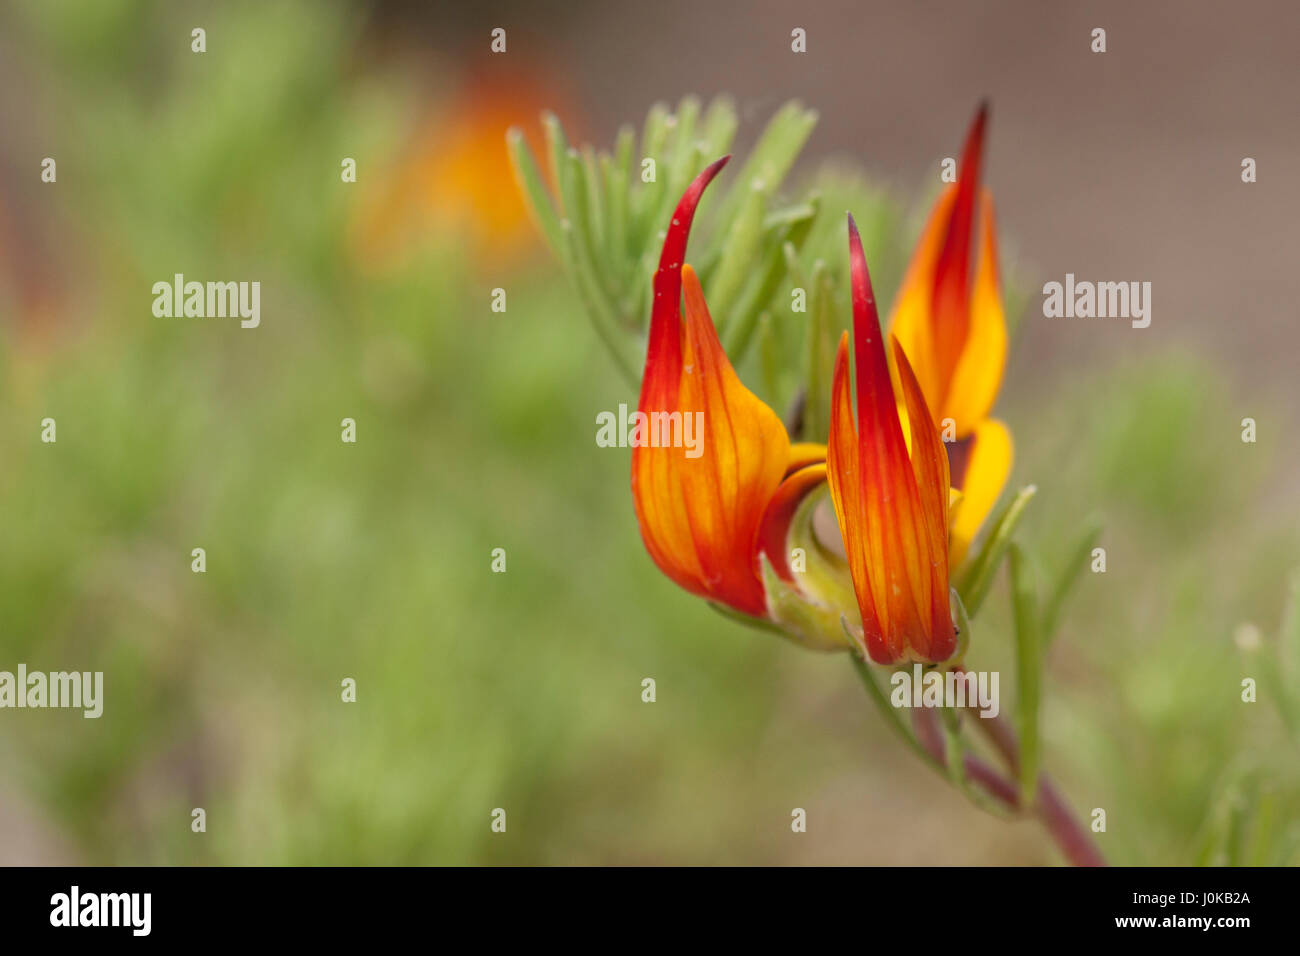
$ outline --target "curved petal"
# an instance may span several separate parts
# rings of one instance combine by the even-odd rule
[[[914,652],[924,660],[941,661],[951,657],[956,648],[956,636],[951,623],[948,588],[948,535],[951,489],[947,451],[927,407],[918,382],[898,341],[893,341],[895,364],[898,369],[906,403],[912,439],[910,457],[917,487],[926,540],[922,543],[928,577],[918,595],[920,610],[929,614],[928,626],[911,641]]]
[[[890,332],[900,343],[908,356],[923,391],[938,409],[944,385],[936,357],[933,337],[932,308],[935,269],[941,246],[957,193],[955,185],[949,185],[941,194],[935,203],[916,247],[893,305]]]
[[[999,420],[987,419],[978,425],[972,437],[962,490],[963,498],[960,508],[953,515],[949,549],[949,566],[956,567],[961,563],[980,528],[999,498],[1009,476],[1014,456],[1013,442],[1009,429]]]
[[[854,433],[848,381],[847,337],[842,339],[837,353],[832,397],[828,476],[864,625],[864,640],[869,654],[876,663],[890,664],[912,657],[925,660],[944,660],[955,646],[947,606],[946,538],[948,493],[947,458],[917,381],[900,347],[896,355],[912,433],[913,455],[908,456],[860,238],[851,216],[849,220],[855,373],[857,397],[857,429]]]
[[[967,434],[991,412],[1001,385],[1007,354],[1007,329],[999,285],[994,208],[991,192],[985,191],[982,204],[980,256],[969,311],[970,318],[966,342],[954,374],[945,404],[944,415],[955,420],[959,437]]]
[[[937,424],[952,418],[957,439],[965,438],[990,411],[1001,383],[1006,351],[1006,330],[998,286],[995,232],[991,198],[979,183],[988,107],[982,105],[966,137],[957,182],[947,187],[935,202],[895,302],[891,330],[908,357]],[[979,254],[973,283],[969,274],[977,233],[977,217]]]
[[[967,135],[959,167],[956,194],[935,265],[932,305],[932,328],[935,346],[935,358],[945,386],[949,384],[965,346],[968,331],[971,251],[979,186],[984,136],[987,124],[987,103],[981,105]],[[934,404],[941,406],[946,404],[946,391]]]
[[[827,478],[840,529],[842,541],[862,616],[864,635],[871,658],[879,663],[889,663],[898,659],[884,641],[883,631],[869,584],[870,559],[867,552],[862,484],[859,465],[859,444],[855,424],[848,369],[848,332],[843,332],[837,349],[833,376],[827,461]]]
[[[695,211],[704,190],[731,157],[725,156],[711,164],[694,180],[676,207],[665,237],[658,268],[653,280],[654,297],[639,407],[650,405],[660,408],[674,408],[682,365],[681,343],[681,272],[689,233]]]
[[[790,444],[790,458],[787,468],[787,474],[792,473],[813,464],[826,461],[827,447],[821,443],[801,442]]]
[[[637,516],[646,548],[662,571],[687,591],[722,602],[749,615],[764,616],[766,603],[757,564],[757,541],[762,518],[786,471],[790,456],[789,439],[778,416],[739,381],[720,344],[696,275],[688,265],[680,269],[685,298],[684,323],[679,323],[678,343],[661,342],[660,356],[679,355],[681,364],[674,381],[658,381],[673,371],[672,364],[654,365],[648,360],[640,412],[650,421],[670,421],[678,414],[684,428],[698,422],[697,449],[641,445],[633,451],[632,484]],[[672,405],[655,406],[658,395],[674,395]]]
[[[779,577],[788,582],[794,582],[794,577],[789,565],[789,550],[787,542],[790,525],[800,505],[807,495],[826,482],[827,468],[824,460],[796,470],[783,481],[769,503],[759,533],[759,550],[767,555]]]

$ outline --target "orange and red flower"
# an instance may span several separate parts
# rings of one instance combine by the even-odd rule
[[[682,197],[668,229],[655,281],[651,323],[639,412],[646,418],[695,416],[703,424],[699,451],[694,457],[672,444],[636,444],[632,461],[632,490],[642,537],[654,562],[679,586],[750,616],[771,620],[818,647],[845,646],[825,623],[840,621],[840,601],[823,601],[827,589],[797,584],[788,560],[792,522],[808,494],[828,482],[862,623],[861,645],[876,664],[948,661],[959,649],[949,605],[949,569],[961,560],[1000,492],[1011,466],[1011,438],[1004,425],[989,418],[1005,364],[1006,330],[998,285],[992,202],[986,192],[975,210],[986,113],[982,108],[968,136],[958,181],[940,198],[919,244],[895,307],[891,354],[887,356],[860,238],[849,218],[856,412],[850,389],[848,333],[840,340],[833,377],[829,445],[793,445],[777,414],[742,384],[722,350],[697,277],[684,259],[689,231],[701,194],[727,160],[719,160],[701,174]],[[808,628],[782,602],[793,593],[797,607],[815,607]],[[978,219],[979,257],[971,277],[972,239]],[[764,576],[765,561],[777,577]]]
[[[911,660],[938,662],[951,658],[958,647],[949,609],[948,556],[950,476],[947,454],[916,375],[896,338],[893,342],[893,354],[910,430],[910,449],[902,427],[861,240],[850,215],[849,228],[857,423],[855,429],[848,365],[848,333],[843,334],[837,352],[833,379],[827,468],[830,485],[862,618],[864,647],[872,660],[883,665]]]
[[[693,458],[680,447],[640,444],[633,449],[631,481],[636,513],[647,551],[662,571],[684,589],[755,617],[769,618],[769,603],[762,579],[760,556],[765,552],[781,579],[792,581],[784,540],[798,502],[825,477],[824,446],[792,444],[778,415],[740,382],[720,343],[696,274],[684,261],[690,226],[702,192],[727,161],[726,157],[710,165],[685,192],[671,219],[653,286],[654,296],[644,375],[638,411],[646,416],[696,415],[702,424],[701,445]]]
[[[1001,384],[1007,350],[1007,328],[1000,295],[992,193],[979,187],[983,145],[987,123],[987,107],[981,106],[968,132],[955,183],[948,187],[936,202],[913,257],[893,309],[891,330],[911,364],[936,424],[945,435],[953,485],[962,490],[962,503],[952,519],[950,559],[954,566],[962,560],[972,540],[998,498],[1010,472],[1014,445],[1005,424],[989,417]],[[977,235],[979,249],[972,277],[972,249]]]

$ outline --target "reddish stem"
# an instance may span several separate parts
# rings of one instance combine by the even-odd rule
[[[1044,773],[1039,776],[1037,798],[1034,810],[1067,860],[1074,866],[1106,866],[1105,862],[1049,777]],[[1022,812],[1019,791],[1015,783],[974,755],[966,754],[963,763],[966,776],[997,801],[1016,813]],[[1013,730],[999,718],[986,718],[975,716],[974,720],[980,725],[1013,774],[1018,769],[1019,755],[1018,742]],[[942,768],[947,765],[945,747],[936,716],[931,710],[916,709],[913,721],[918,740]]]
[[[1035,810],[1062,852],[1074,866],[1106,866],[1105,861],[1082,826],[1076,819],[1065,799],[1045,772],[1038,778],[1038,791]],[[1015,732],[1001,716],[983,717],[976,712],[971,718],[1007,763],[1010,772],[1015,775],[1019,769],[1019,744]]]

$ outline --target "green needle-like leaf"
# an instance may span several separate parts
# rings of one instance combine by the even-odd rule
[[[808,384],[804,414],[804,440],[825,442],[829,434],[830,400],[836,341],[837,315],[834,283],[828,267],[821,259],[814,264],[810,282],[812,287],[806,287],[808,316],[807,332],[808,352]]]
[[[729,97],[721,96],[713,100],[704,117],[701,139],[709,145],[709,162],[729,152],[738,126],[738,120],[733,102]]]
[[[586,242],[601,281],[601,285],[615,306],[615,310],[622,320],[621,310],[617,308],[618,274],[620,267],[613,246],[609,239],[604,207],[605,195],[595,151],[589,146],[584,146],[581,152],[581,166],[579,172],[579,180],[583,195]]]
[[[957,587],[967,610],[972,617],[976,617],[991,585],[996,570],[1029,501],[1036,492],[1036,486],[1030,485],[1020,491],[1001,513],[991,530],[981,550],[973,559],[969,559],[963,571],[959,573]]]
[[[766,395],[774,401],[780,390],[780,384],[782,361],[780,343],[775,331],[774,324],[770,313],[764,312],[760,314],[757,324],[758,352],[760,370]]]
[[[543,114],[542,121],[546,136],[552,177],[560,192],[559,201],[559,212],[562,217],[572,217],[571,197],[564,191],[564,179],[569,147],[562,125],[556,115],[548,111]]]
[[[746,201],[749,190],[755,181],[761,182],[769,194],[775,194],[797,158],[817,122],[817,112],[805,109],[798,101],[791,101],[772,118],[746,162],[739,172],[734,186],[718,212],[718,223],[724,228],[728,227]]]
[[[567,219],[561,222],[561,230],[566,242],[568,257],[574,267],[574,281],[585,307],[598,334],[611,353],[620,371],[631,386],[635,389],[639,382],[639,358],[633,355],[635,345],[603,299],[586,253],[581,247],[571,222]]]
[[[1288,594],[1283,615],[1281,632],[1279,638],[1279,660],[1284,674],[1300,700],[1300,569],[1292,571],[1288,584]]]
[[[958,713],[954,707],[946,706],[940,708],[941,726],[943,731],[945,746],[945,757],[948,767],[949,777],[954,786],[963,791],[967,790],[967,785],[964,765],[966,749],[961,733]]]
[[[559,218],[541,172],[521,130],[513,127],[507,134],[508,150],[518,182],[525,196],[528,206],[552,253],[562,259],[564,240],[560,233]]]
[[[726,337],[726,348],[733,362],[739,362],[748,351],[759,313],[770,307],[770,311],[788,309],[788,303],[773,301],[781,287],[787,273],[785,246],[801,247],[807,237],[812,218],[795,220],[773,229],[771,235],[763,240],[763,247],[755,267],[750,268],[751,275],[740,302],[733,311],[733,315]],[[815,216],[815,205],[812,209]]]
[[[639,187],[633,195],[634,223],[634,240],[642,245],[650,241],[656,230],[663,227],[655,221],[662,196],[667,192],[665,181],[668,174],[665,147],[671,127],[669,110],[663,103],[656,103],[647,115],[642,137],[640,156],[634,158]],[[655,181],[650,183],[641,182],[641,177],[644,173],[643,164],[646,159],[653,159],[655,164]]]
[[[1036,586],[1028,559],[1018,544],[1009,545],[1009,564],[1012,587],[1012,601],[1017,661],[1017,722],[1020,739],[1019,778],[1022,808],[1031,806],[1036,798],[1039,760],[1039,714],[1042,668]]]
[[[1069,551],[1069,556],[1043,606],[1041,632],[1044,651],[1050,646],[1055,637],[1062,607],[1083,571],[1088,567],[1093,550],[1102,532],[1101,524],[1094,518]]]
[[[946,771],[916,738],[897,708],[893,707],[884,691],[876,682],[873,672],[873,666],[856,651],[849,653],[854,668],[873,703],[886,721],[922,761],[945,775]],[[847,621],[843,621],[843,627],[850,640],[854,639]]]
[[[761,186],[755,186],[750,192],[740,214],[733,223],[723,244],[723,252],[717,268],[711,276],[708,292],[711,313],[721,334],[726,334],[732,310],[738,298],[744,283],[754,266],[762,242],[762,222],[766,198]]]
[[[669,164],[671,195],[676,197],[698,172],[693,157],[695,150],[700,147],[696,137],[696,126],[702,108],[698,98],[688,95],[680,102],[676,113],[673,118],[673,143],[672,156]]]

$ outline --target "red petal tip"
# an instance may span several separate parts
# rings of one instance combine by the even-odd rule
[[[863,318],[873,320],[877,328],[879,324],[869,272],[858,229],[851,213],[848,213],[852,299],[855,321],[861,312]]]

